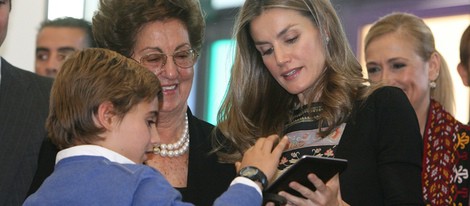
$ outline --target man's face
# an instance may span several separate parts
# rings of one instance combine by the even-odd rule
[[[6,37],[8,28],[8,24],[10,9],[10,0],[0,0],[0,45],[2,44]]]
[[[63,27],[45,27],[41,30],[40,30],[37,36],[36,46],[35,69],[36,73],[43,76],[55,77],[59,71],[62,64],[66,57],[75,51],[84,49],[88,47],[87,39],[86,34],[83,30],[79,28]]]

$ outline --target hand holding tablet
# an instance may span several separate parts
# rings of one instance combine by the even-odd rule
[[[302,195],[297,192],[289,187],[289,182],[295,181],[304,186],[309,188],[313,191],[317,190],[314,185],[307,178],[308,174],[313,173],[325,183],[331,179],[335,175],[345,170],[347,166],[347,160],[343,159],[335,158],[322,157],[312,156],[305,155],[297,162],[291,166],[265,189],[265,193],[276,194],[281,191],[284,191],[297,196],[302,197]]]

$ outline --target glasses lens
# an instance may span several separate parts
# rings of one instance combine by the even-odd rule
[[[175,64],[183,68],[187,68],[191,67],[195,64],[196,56],[196,55],[193,49],[189,50],[177,52],[173,55],[173,58],[175,62]]]
[[[142,56],[141,62],[144,66],[157,69],[161,68],[165,63],[166,61],[166,56],[165,54],[157,53],[152,53],[154,54],[149,54],[143,57]]]

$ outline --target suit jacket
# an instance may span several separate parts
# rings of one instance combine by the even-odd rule
[[[46,136],[45,123],[48,113],[50,91],[53,80],[49,78],[39,76],[31,72],[23,70],[13,66],[2,58],[1,60],[0,99],[0,205],[21,205],[24,201],[37,167],[37,159],[40,147],[43,140]]]

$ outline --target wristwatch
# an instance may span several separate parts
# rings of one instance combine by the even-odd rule
[[[260,182],[264,190],[265,187],[266,188],[268,183],[266,175],[260,170],[257,168],[253,166],[249,166],[242,168],[239,172],[239,176],[245,177],[253,181]]]

